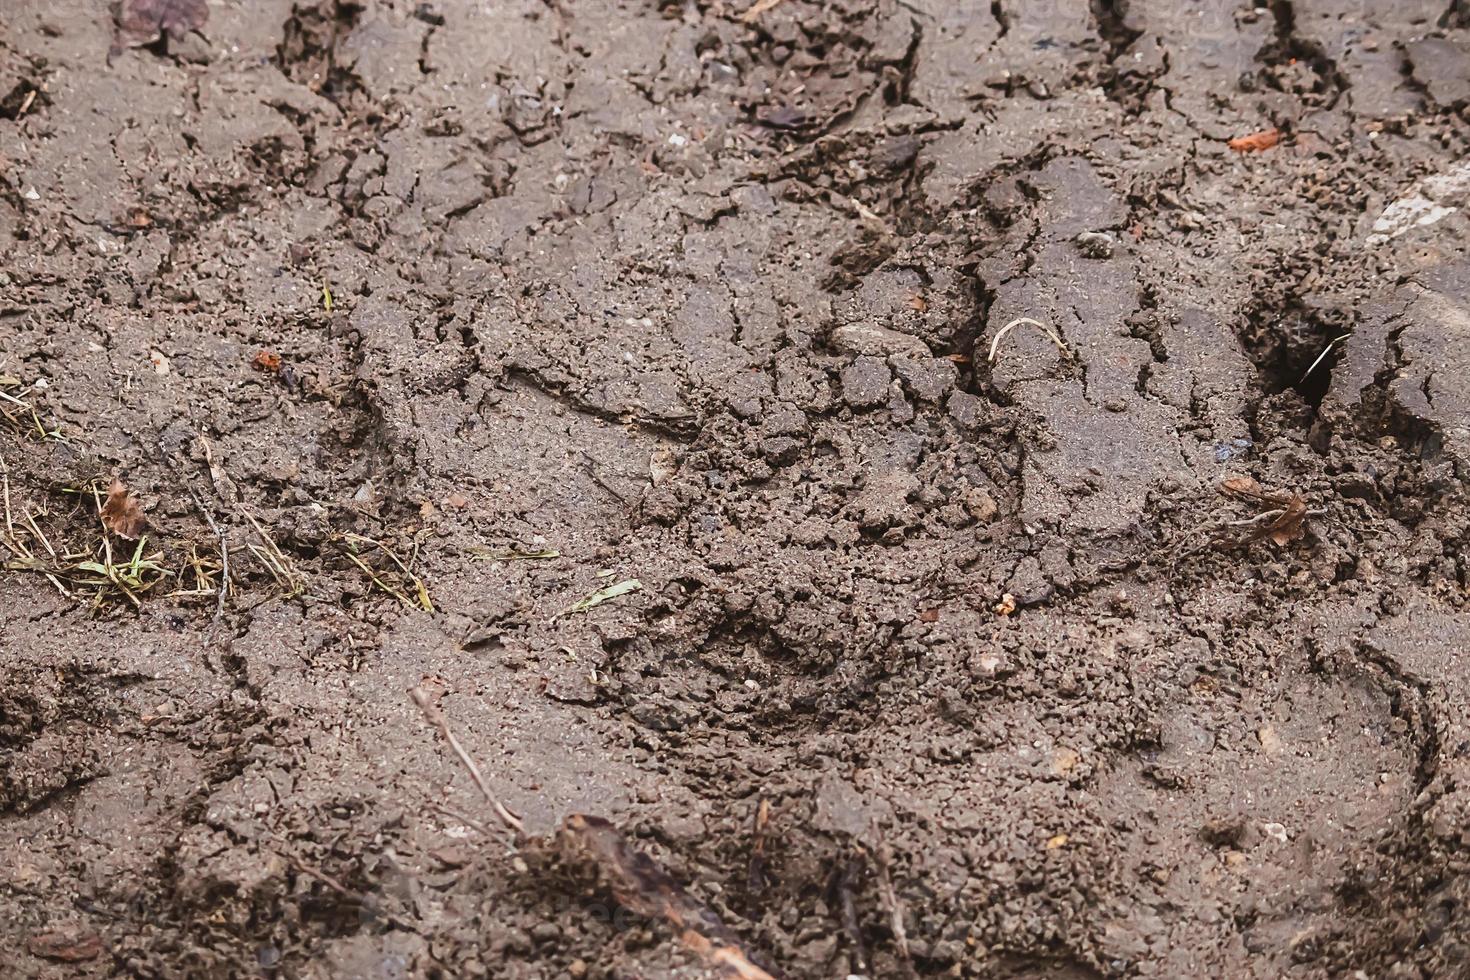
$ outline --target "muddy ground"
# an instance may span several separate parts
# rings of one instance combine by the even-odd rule
[[[5,977],[696,977],[710,971],[663,923],[620,907],[596,869],[544,843],[569,813],[607,817],[723,921],[755,961],[784,977],[1461,977],[1470,975],[1470,541],[1470,257],[1470,9],[1444,0],[778,2],[211,0],[200,29],[120,39],[104,0],[6,0],[0,30],[0,446],[6,502],[0,577],[0,953]],[[516,847],[406,692],[423,683],[531,839]],[[119,477],[148,518],[142,550],[98,521],[101,495]],[[1221,481],[1247,477],[1280,504],[1221,493]],[[1277,145],[1251,152],[1228,141],[1274,127]]]

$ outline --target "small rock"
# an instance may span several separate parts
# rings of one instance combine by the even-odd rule
[[[64,962],[78,963],[97,958],[103,951],[103,942],[97,932],[77,924],[71,924],[32,934],[27,941],[27,949],[33,956]]]
[[[992,495],[985,489],[978,487],[971,487],[965,494],[963,502],[965,509],[972,518],[980,523],[988,523],[994,519],[998,512],[998,506]]]
[[[1075,240],[1080,249],[1085,256],[1096,259],[1104,259],[1112,257],[1117,241],[1110,235],[1105,233],[1085,231],[1078,234]]]

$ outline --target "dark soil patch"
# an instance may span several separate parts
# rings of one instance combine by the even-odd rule
[[[214,2],[203,27],[116,49],[112,12],[93,1],[21,5],[0,23],[0,531],[0,969],[6,976],[695,977],[709,968],[656,910],[670,908],[784,977],[1464,976],[1470,969],[1470,826],[1469,513],[1470,229],[1470,65],[1462,13],[1438,3],[846,2],[714,3]],[[423,684],[533,842],[514,849],[406,692]],[[1298,535],[1260,533],[1272,516],[1218,485],[1241,476],[1309,510]],[[118,476],[143,510],[142,543],[104,532],[97,507]],[[568,815],[610,820],[583,823],[601,865],[544,846]],[[1234,152],[1229,139],[1276,127],[1284,137],[1264,152]],[[608,854],[665,897],[630,896]]]

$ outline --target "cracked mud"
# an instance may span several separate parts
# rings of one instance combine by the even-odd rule
[[[464,0],[216,0],[146,43],[123,46],[101,0],[18,1],[0,22],[0,445],[6,503],[0,586],[0,960],[5,976],[696,977],[709,971],[661,921],[628,912],[585,868],[509,846],[406,692],[426,683],[496,792],[539,836],[575,812],[612,820],[775,976],[1456,978],[1470,974],[1470,505],[1469,9],[1461,2],[1087,0],[475,3]],[[149,521],[142,548],[114,534],[104,583],[74,567],[101,554],[97,497],[121,477]],[[1237,476],[1308,509],[1300,536],[1259,534],[1262,510],[1218,490]],[[1228,141],[1275,128],[1277,145],[1247,154]]]

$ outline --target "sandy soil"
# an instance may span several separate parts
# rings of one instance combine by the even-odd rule
[[[774,977],[1465,977],[1470,972],[1470,611],[1466,611],[1470,397],[1470,9],[1444,0],[1219,1],[693,0],[209,0],[206,20],[154,40],[120,35],[103,0],[7,0],[0,22],[0,327],[0,958],[5,976],[694,978],[714,969],[556,830],[573,813],[605,817]],[[526,833],[507,834],[407,692],[422,684]],[[148,520],[143,545],[104,530],[98,505],[118,477]],[[1276,128],[1275,146],[1234,150],[1230,140]]]

